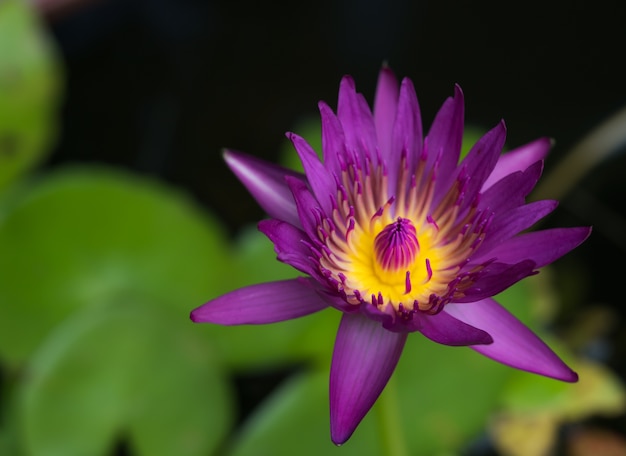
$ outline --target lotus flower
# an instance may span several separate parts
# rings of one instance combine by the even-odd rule
[[[491,297],[574,249],[590,235],[590,228],[560,228],[529,232],[525,231],[556,208],[557,201],[524,201],[539,179],[551,141],[544,137],[502,155],[506,132],[502,121],[478,140],[462,161],[460,157],[464,120],[463,93],[458,85],[436,114],[428,135],[424,137],[418,102],[412,82],[405,77],[399,85],[390,68],[381,68],[372,112],[349,75],[341,81],[336,115],[326,103],[320,102],[323,162],[303,137],[288,133],[305,171],[304,175],[231,150],[224,153],[228,165],[271,218],[260,222],[258,227],[274,244],[278,260],[293,266],[305,276],[299,278],[253,285],[222,295],[191,311],[192,321],[225,325],[264,324],[301,317],[331,306],[342,313],[330,370],[330,408],[331,440],[338,445],[346,442],[377,399],[395,369],[408,334],[418,332],[437,343],[453,346],[466,346],[505,365],[572,383],[578,377],[542,340]]]

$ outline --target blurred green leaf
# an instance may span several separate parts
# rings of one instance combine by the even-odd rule
[[[232,368],[237,370],[254,369],[260,366],[282,366],[290,364],[306,362],[313,364],[330,363],[330,355],[340,317],[339,312],[333,309],[328,309],[318,313],[297,319],[266,325],[253,325],[231,326],[208,325],[205,329],[208,337],[213,341],[223,360]]]
[[[16,418],[18,414],[19,406],[17,395],[14,393],[15,389],[14,385],[9,384],[12,382],[4,380],[2,390],[0,390],[0,397],[2,400],[0,403],[0,455],[13,456],[23,456],[23,451],[19,437],[19,424]]]
[[[226,453],[230,456],[313,456],[339,454],[346,456],[357,455],[382,454],[373,416],[366,417],[350,441],[341,447],[336,447],[330,439],[328,400],[328,369],[322,371],[303,373],[288,380],[277,389],[255,413],[234,440],[232,452]]]
[[[79,313],[56,329],[28,365],[28,375],[22,386],[22,434],[28,454],[34,456],[110,455],[117,439],[128,438],[133,454],[150,456],[189,455],[206,455],[211,453],[223,439],[232,422],[231,394],[204,340],[182,323],[172,321],[157,312],[150,312],[149,306],[137,306],[129,299],[114,310],[99,311],[89,310]]]
[[[25,361],[50,331],[72,312],[85,307],[109,306],[129,295],[142,297],[142,302],[152,302],[156,308],[168,308],[173,314],[172,318],[186,320],[190,310],[211,297],[234,288],[229,281],[231,268],[227,244],[221,227],[183,194],[163,185],[119,171],[94,168],[77,168],[55,172],[26,187],[0,225],[0,358],[13,365]],[[196,326],[190,325],[190,330],[201,331]]]
[[[454,453],[484,429],[487,419],[497,402],[498,397],[496,392],[502,388],[511,373],[510,369],[485,358],[465,347],[450,347],[438,345],[427,340],[418,334],[413,334],[409,338],[398,367],[395,372],[400,412],[398,422],[402,425],[410,455],[434,455]]]
[[[233,259],[233,264],[232,277],[233,287],[240,287],[248,285],[270,281],[279,280],[297,277],[303,275],[292,267],[277,260],[273,243],[254,226],[244,229],[239,236],[233,243],[231,248],[231,252]]]
[[[57,108],[61,93],[61,68],[52,40],[46,35],[37,15],[27,1],[19,0],[5,0],[0,3],[0,190],[40,162],[50,149],[51,143],[55,138]]]
[[[626,411],[626,389],[618,377],[605,366],[592,361],[578,359],[569,363],[579,374],[579,382],[572,384],[558,382],[542,377],[535,378],[521,375],[517,373],[511,378],[501,397],[501,402],[503,409],[511,413],[528,414],[550,413],[560,419],[580,419],[593,414],[617,415]]]

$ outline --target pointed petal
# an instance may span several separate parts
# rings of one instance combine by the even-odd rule
[[[336,195],[337,189],[336,183],[334,177],[328,171],[320,161],[318,156],[312,148],[303,138],[296,134],[288,132],[287,136],[292,142],[298,154],[303,165],[308,182],[316,198],[326,213],[332,213],[332,198]]]
[[[474,350],[501,363],[519,369],[557,379],[569,382],[575,382],[578,377],[551,349],[528,328],[502,306],[492,299],[488,298],[481,301],[465,304],[448,304],[443,311],[469,324],[483,329],[491,335],[494,341],[492,345],[471,346]]]
[[[489,175],[497,162],[505,142],[506,136],[506,128],[504,122],[502,121],[480,138],[471,149],[459,167],[460,172],[470,176],[463,191],[467,196],[461,205],[462,210],[474,202],[474,196],[481,188],[485,180]]]
[[[303,182],[301,180],[290,177],[285,177],[286,181],[292,193],[295,202],[300,225],[311,239],[315,239],[316,235],[316,230],[320,207],[319,209],[319,204],[310,192],[307,185]]]
[[[406,340],[406,333],[394,333],[383,328],[379,323],[368,318],[359,313],[343,315],[336,338],[330,376],[330,417],[332,442],[339,445],[348,440],[360,422],[370,409],[384,388],[397,364]]]
[[[373,112],[378,144],[380,148],[380,153],[385,161],[390,154],[392,145],[392,133],[395,120],[398,102],[398,83],[395,76],[389,67],[383,66],[379,74],[377,85]]]
[[[410,170],[409,175],[415,169],[423,151],[423,130],[420,110],[416,93],[413,85],[410,79],[404,78],[401,84],[396,117],[393,128],[391,154],[386,159],[387,167],[389,178],[389,186],[390,192],[395,193],[397,186],[397,181],[403,157],[406,159],[405,167]]]
[[[479,275],[471,287],[463,290],[463,296],[455,299],[456,302],[471,302],[493,296],[503,291],[519,281],[531,275],[536,274],[534,261],[529,260],[525,260],[512,265],[498,262],[490,263],[478,273]],[[465,267],[471,270],[473,265],[469,264]]]
[[[272,323],[296,318],[314,313],[329,306],[311,287],[306,284],[305,279],[291,279],[280,281],[253,285],[235,290],[210,301],[192,311],[190,316],[191,320],[197,323],[211,323],[225,325],[260,324]]]
[[[274,219],[260,221],[258,225],[259,230],[267,236],[274,245],[274,249],[277,255],[277,259],[282,262],[290,265],[300,271],[312,276],[322,279],[317,270],[312,259],[312,253],[307,244],[308,236],[301,230],[288,223]]]
[[[557,206],[558,202],[554,200],[543,200],[534,202],[514,208],[496,217],[491,223],[485,236],[485,240],[480,246],[478,252],[486,252],[493,248],[500,243],[508,239],[529,228],[554,210]]]
[[[377,164],[377,148],[376,133],[372,114],[366,101],[362,94],[356,92],[354,81],[350,76],[345,76],[340,83],[339,98],[338,102],[337,115],[343,128],[348,153],[357,153],[356,157],[360,160],[368,158],[375,164]],[[364,165],[365,161],[360,162]]]
[[[464,122],[464,97],[460,86],[456,85],[454,97],[448,98],[437,113],[427,136],[428,160],[427,166],[429,170],[438,160],[438,176],[446,176],[451,175],[458,163],[460,154],[463,134]]]
[[[492,258],[496,258],[500,262],[512,264],[527,259],[534,262],[536,268],[540,268],[554,261],[579,245],[591,234],[591,228],[585,227],[577,227],[573,228],[557,228],[526,233],[516,236],[485,252],[480,252],[480,256],[471,260],[478,262]]]
[[[285,176],[290,176],[303,182],[305,178],[302,174],[293,171],[238,152],[227,150],[224,154],[224,159],[230,168],[261,206],[271,217],[289,222],[295,225],[300,226],[295,204],[292,194],[285,181]]]
[[[341,162],[340,158],[344,158],[346,153],[345,146],[345,135],[342,127],[339,121],[329,106],[323,102],[319,102],[318,106],[320,111],[322,132],[322,144],[324,163],[325,167],[332,173],[339,175],[341,172]]]
[[[505,211],[524,204],[526,196],[530,193],[538,181],[543,169],[543,161],[538,161],[531,165],[524,171],[517,171],[504,177],[484,191],[481,196],[478,207],[480,211],[488,208],[492,211],[498,213]]]
[[[489,344],[493,342],[491,336],[483,330],[476,328],[461,321],[444,312],[441,312],[435,315],[428,315],[418,312],[414,316],[413,323],[417,325],[417,329],[425,336],[433,341],[444,345],[453,346],[464,346],[482,344]]]
[[[552,145],[552,141],[548,138],[544,137],[510,151],[500,156],[498,162],[492,172],[483,185],[483,192],[495,183],[507,175],[517,171],[523,171],[534,163],[545,159]]]

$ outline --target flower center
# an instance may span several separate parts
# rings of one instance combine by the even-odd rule
[[[398,217],[396,221],[388,225],[376,236],[374,244],[376,260],[384,270],[388,270],[395,271],[399,269],[405,269],[411,265],[415,260],[416,256],[419,252],[419,243],[417,237],[416,230],[410,220],[404,218]]]
[[[434,304],[430,302],[432,295],[442,295],[446,293],[447,285],[458,269],[457,264],[447,262],[445,247],[440,245],[436,225],[428,223],[418,224],[412,216],[397,216],[394,221],[390,216],[389,208],[373,218],[368,225],[358,225],[350,236],[347,250],[346,261],[343,267],[346,271],[344,284],[346,288],[355,291],[355,299],[363,301],[374,302],[382,308],[389,304],[398,311],[419,308],[426,311],[430,310]]]
[[[475,248],[482,242],[487,221],[484,215],[476,211],[476,205],[462,206],[465,182],[461,176],[452,183],[447,193],[439,196],[435,203],[434,170],[427,174],[425,159],[420,159],[411,174],[406,162],[401,162],[396,189],[390,189],[383,166],[374,166],[370,163],[348,163],[342,173],[332,216],[319,219],[317,243],[312,252],[319,258],[319,268],[331,287],[341,294],[347,303],[355,305],[370,304],[385,312],[393,312],[403,318],[410,318],[413,312],[437,313],[449,302],[463,296],[464,291],[473,283],[476,270],[462,271]]]

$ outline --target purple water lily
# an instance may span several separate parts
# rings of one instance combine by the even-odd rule
[[[464,121],[463,93],[458,85],[440,109],[427,136],[423,137],[419,105],[411,80],[405,78],[400,85],[391,70],[385,67],[380,71],[373,112],[348,75],[341,82],[336,116],[326,103],[321,102],[323,163],[305,140],[295,134],[288,134],[303,164],[305,175],[235,152],[225,152],[226,162],[272,219],[261,221],[258,228],[273,242],[278,259],[304,273],[307,277],[254,285],[225,294],[193,310],[191,320],[226,325],[270,323],[300,317],[331,306],[343,312],[334,347],[330,378],[331,439],[338,445],[346,441],[375,402],[396,367],[408,334],[416,331],[438,343],[454,346],[467,346],[488,357],[512,367],[573,383],[578,377],[543,341],[491,297],[570,251],[587,238],[590,228],[562,228],[523,232],[552,211],[558,204],[554,201],[524,202],[541,175],[543,160],[552,144],[545,137],[501,155],[505,139],[505,124],[501,122],[483,136],[459,163]]]

